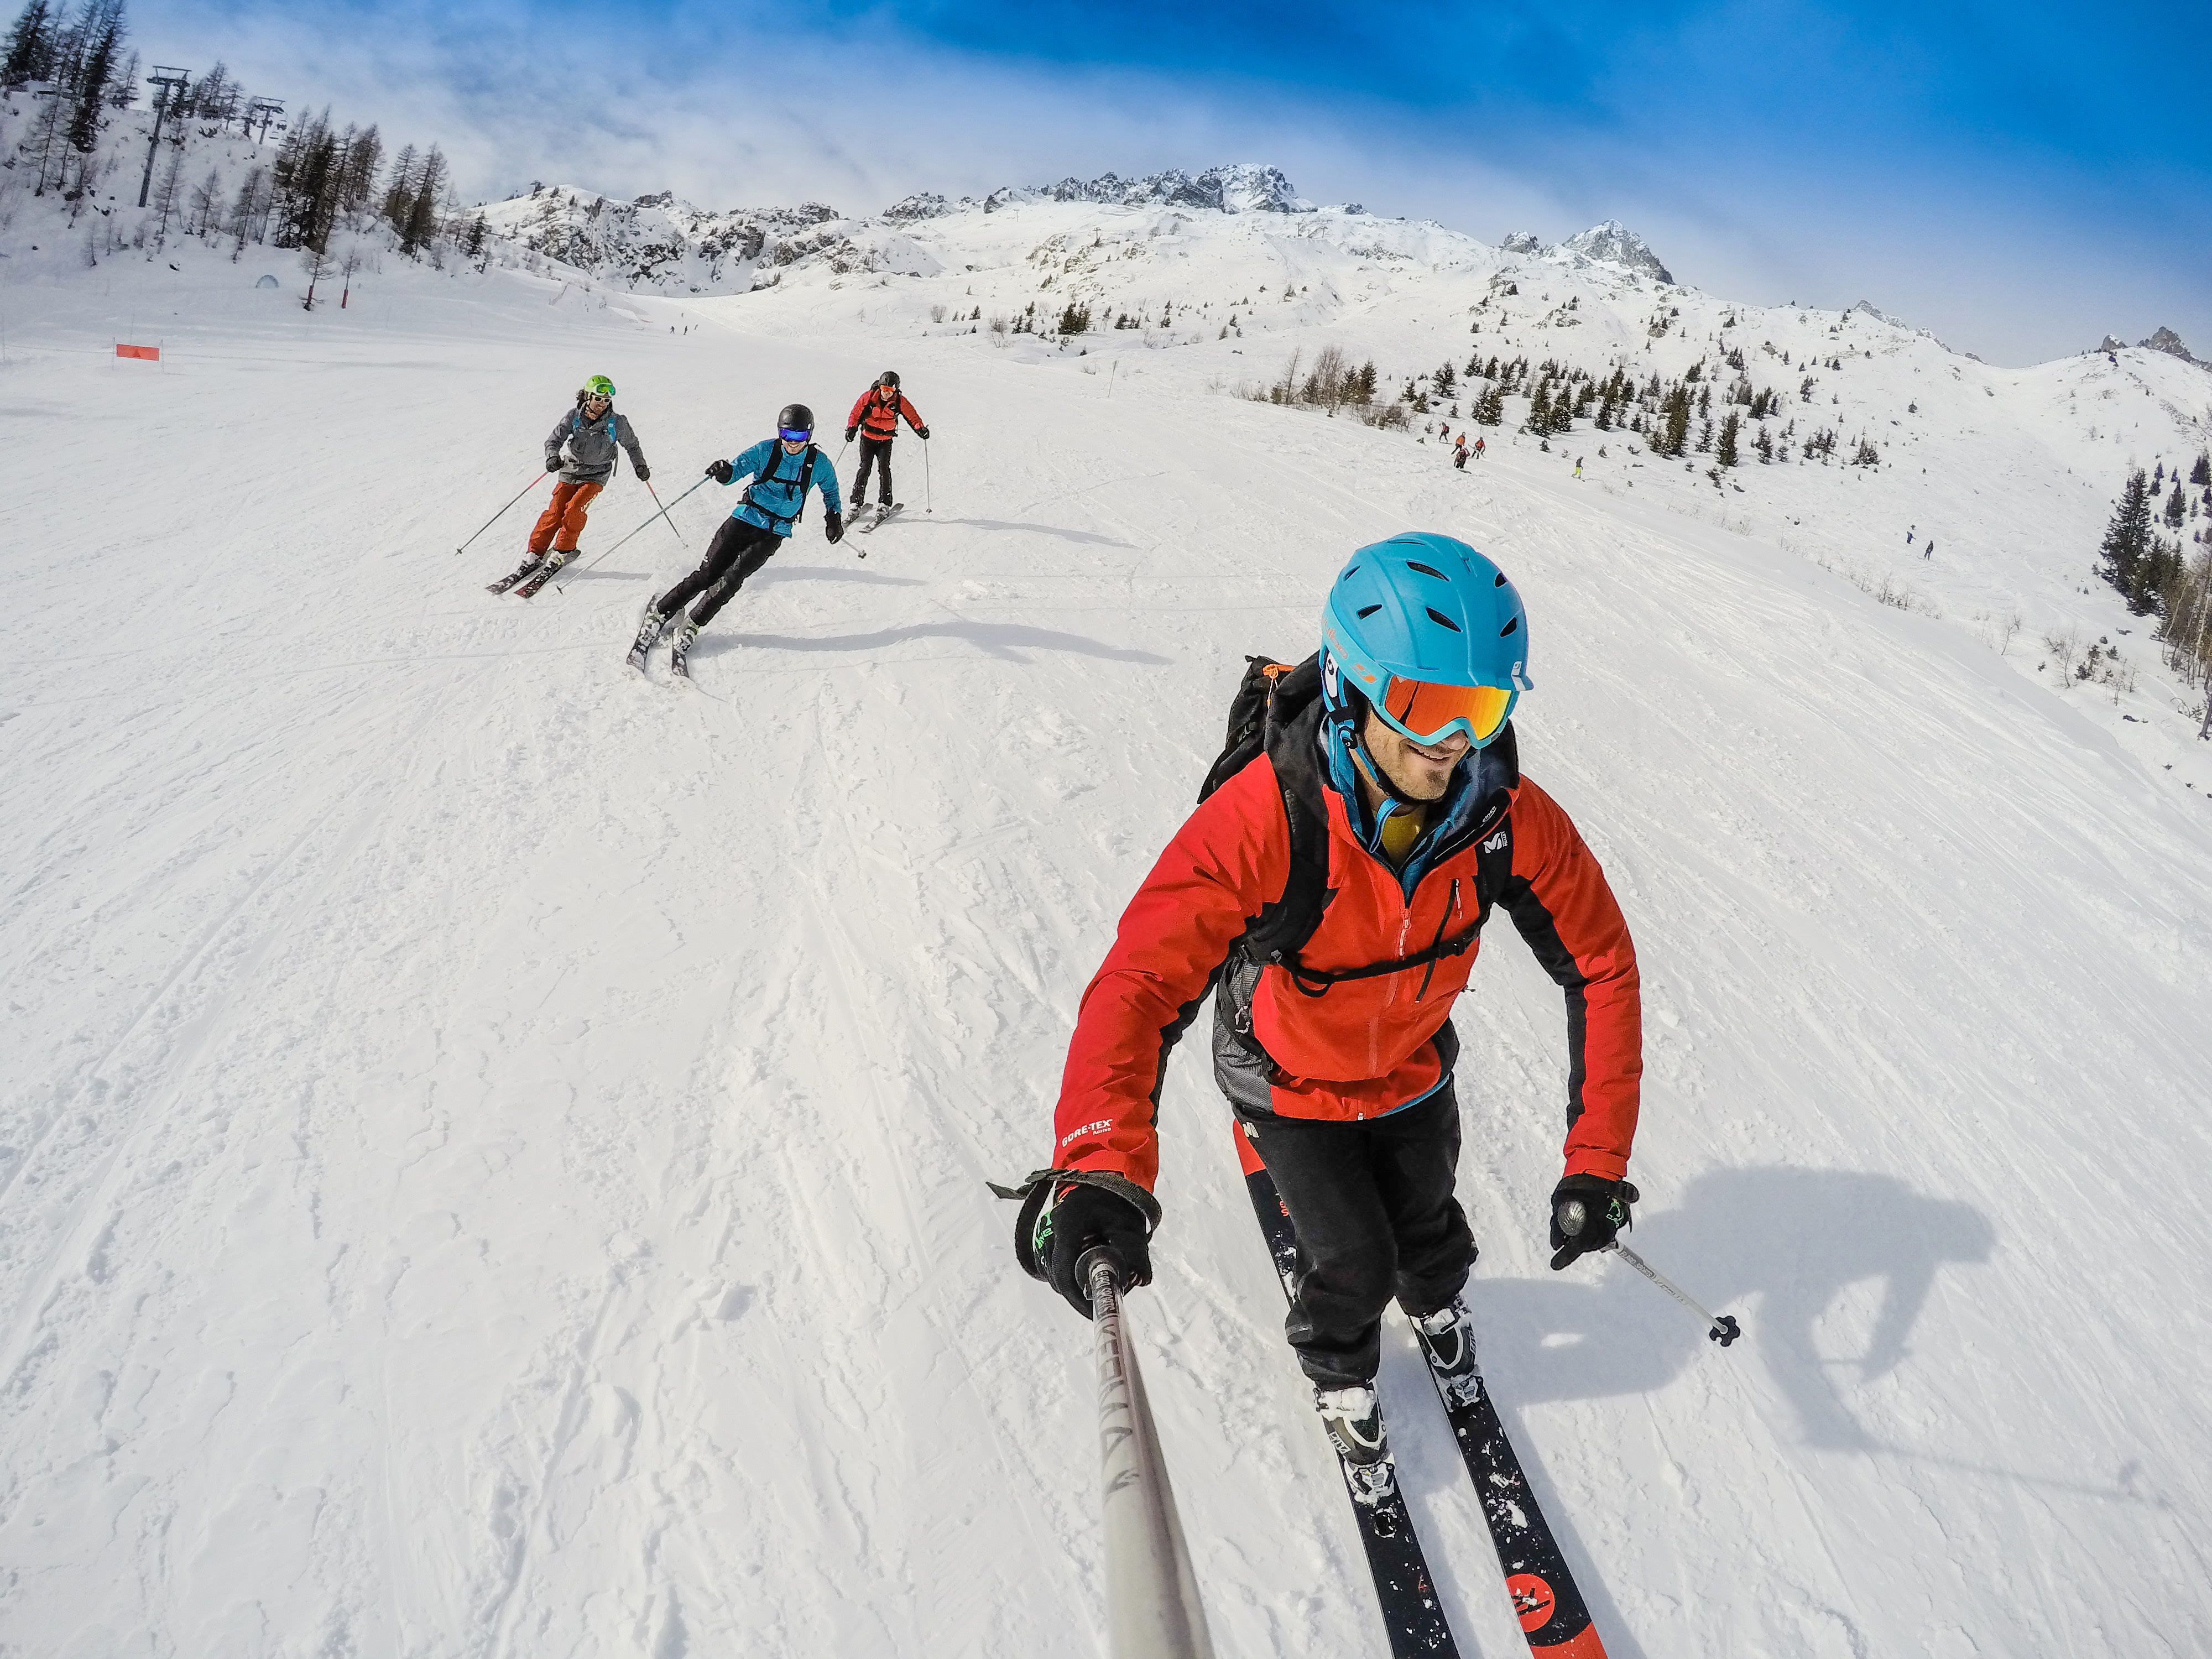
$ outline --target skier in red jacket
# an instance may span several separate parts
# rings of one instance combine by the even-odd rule
[[[853,406],[844,436],[849,444],[859,434],[862,445],[852,501],[856,511],[865,505],[871,466],[880,467],[880,504],[887,510],[894,503],[890,464],[892,446],[901,416],[926,441],[930,431],[900,389],[900,378],[896,371],[885,370]]]
[[[1638,976],[1630,933],[1598,863],[1557,802],[1520,774],[1510,715],[1528,680],[1526,618],[1517,592],[1487,557],[1441,534],[1409,533],[1359,550],[1330,589],[1319,655],[1273,684],[1265,749],[1205,799],[1173,839],[1123,914],[1115,942],[1083,996],[1058,1102],[1053,1169],[1032,1178],[1017,1243],[1024,1264],[1088,1315],[1078,1262],[1096,1244],[1116,1252],[1133,1284],[1149,1283],[1159,1097],[1169,1051],[1212,992],[1214,1076],[1291,1217],[1299,1248],[1287,1335],[1316,1392],[1317,1408],[1347,1462],[1373,1465],[1389,1456],[1373,1391],[1382,1313],[1395,1294],[1447,1389],[1465,1399],[1479,1386],[1468,1313],[1460,1298],[1476,1249],[1454,1187],[1461,1130],[1453,1075],[1460,1044],[1448,1015],[1473,969],[1482,923],[1500,905],[1565,994],[1569,1073],[1564,1171],[1552,1198],[1553,1267],[1612,1243],[1638,1194],[1626,1180],[1642,1073]],[[1285,920],[1304,902],[1305,933],[1281,946]],[[1590,1218],[1571,1237],[1559,1223],[1571,1200]]]

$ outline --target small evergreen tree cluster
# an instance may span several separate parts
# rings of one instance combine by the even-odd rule
[[[1373,404],[1378,382],[1377,372],[1372,360],[1355,368],[1340,347],[1334,343],[1322,347],[1302,374],[1303,349],[1294,351],[1283,374],[1267,392],[1267,400],[1278,404],[1320,407],[1332,413],[1346,406],[1365,408]]]
[[[2099,573],[2119,592],[2135,614],[2170,616],[2185,573],[2180,542],[2167,543],[2154,531],[2153,483],[2139,466],[2130,472],[2099,550]]]
[[[24,149],[34,148],[38,165],[34,196],[57,186],[74,202],[89,187],[92,159],[98,144],[103,109],[127,107],[137,97],[137,56],[123,52],[128,35],[125,0],[85,0],[73,15],[53,0],[28,0],[0,48],[0,86],[12,89],[31,82],[50,82],[51,90]]]

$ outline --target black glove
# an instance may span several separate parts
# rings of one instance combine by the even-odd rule
[[[544,469],[548,473],[559,471],[564,464],[560,454],[556,453],[546,456]]]
[[[644,463],[637,463],[634,468],[634,475],[639,482],[646,482],[649,480],[650,475],[649,468]]]
[[[833,510],[826,513],[825,533],[827,540],[833,545],[842,540],[844,533],[843,520],[842,514]]]
[[[1555,1252],[1550,1265],[1557,1272],[1583,1254],[1604,1249],[1614,1243],[1618,1231],[1632,1224],[1631,1207],[1641,1196],[1632,1183],[1584,1174],[1565,1176],[1555,1188],[1551,1202],[1550,1243]]]
[[[859,429],[856,426],[849,426],[845,429],[844,437],[844,441],[848,444],[854,441]]]
[[[1084,1255],[1095,1247],[1103,1247],[1117,1255],[1124,1269],[1124,1286],[1148,1285],[1152,1279],[1146,1217],[1130,1200],[1095,1185],[1080,1183],[1067,1185],[1057,1198],[1039,1212],[1030,1244],[1051,1287],[1087,1319],[1092,1316],[1087,1285],[1079,1277],[1079,1267]]]
[[[917,435],[926,441],[930,437],[930,432],[927,424],[917,428]]]
[[[705,476],[726,485],[731,482],[733,475],[733,469],[729,460],[719,459],[708,465],[705,470]]]

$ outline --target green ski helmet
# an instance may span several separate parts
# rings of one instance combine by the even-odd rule
[[[587,380],[583,387],[583,394],[586,398],[604,398],[611,403],[615,396],[616,389],[612,381],[604,375],[593,375]]]

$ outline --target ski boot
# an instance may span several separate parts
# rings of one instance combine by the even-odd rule
[[[670,665],[672,674],[681,678],[689,678],[688,653],[700,634],[699,625],[687,618],[677,629],[672,643]]]
[[[533,553],[526,556],[523,563],[512,574],[487,586],[487,592],[495,595],[502,595],[528,578],[537,570],[543,559],[542,555]]]
[[[648,605],[633,645],[626,659],[628,665],[641,674],[646,672],[648,653],[653,645],[658,642],[667,624],[667,617]]]
[[[1395,1472],[1375,1391],[1370,1385],[1356,1385],[1335,1389],[1316,1389],[1316,1410],[1339,1455],[1355,1501],[1371,1506],[1383,1502],[1395,1492]]]
[[[1477,1366],[1471,1316],[1456,1297],[1449,1305],[1412,1322],[1436,1382],[1451,1408],[1472,1405],[1480,1396],[1483,1382]]]
[[[527,599],[535,596],[568,562],[575,556],[574,550],[554,551],[549,554],[538,571],[515,592],[518,597]]]

